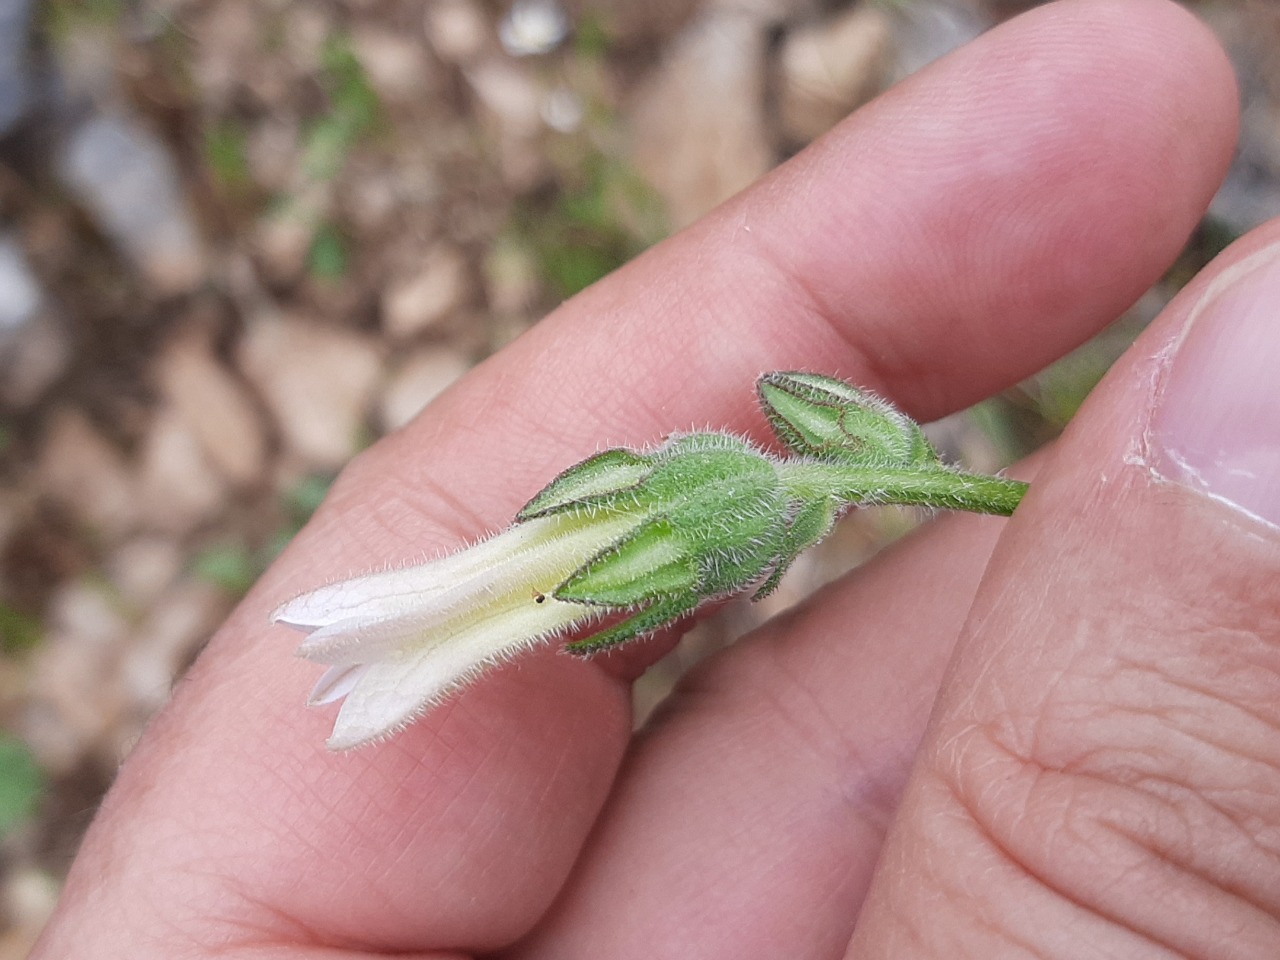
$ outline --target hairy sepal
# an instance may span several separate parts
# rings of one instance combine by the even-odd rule
[[[794,453],[828,461],[863,466],[921,466],[939,463],[939,457],[917,424],[887,401],[840,380],[811,373],[770,373],[758,379],[757,389],[762,409],[780,440]]]

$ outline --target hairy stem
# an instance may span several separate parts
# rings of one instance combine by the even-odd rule
[[[1013,513],[1028,488],[1028,483],[1005,478],[962,472],[939,467],[858,467],[816,461],[784,462],[777,466],[778,473],[788,491],[797,499],[806,502],[828,496],[852,504],[898,504],[950,509],[1007,516]]]

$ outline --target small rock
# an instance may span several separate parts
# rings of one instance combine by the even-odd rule
[[[266,453],[266,437],[257,411],[241,385],[213,355],[212,346],[205,337],[187,336],[176,340],[165,350],[158,363],[158,375],[164,395],[195,436],[208,460],[232,483],[241,486],[251,485],[262,478]]]
[[[489,247],[484,264],[485,294],[490,310],[498,316],[522,316],[528,313],[536,302],[541,289],[540,273],[536,259],[531,249],[523,243],[505,238],[500,238]]]
[[[31,20],[32,0],[0,0],[0,137],[21,119],[30,106],[31,92],[28,58],[28,31]]]
[[[528,56],[545,54],[559,46],[569,32],[570,24],[568,16],[556,0],[515,0],[506,16],[500,22],[498,30],[499,39],[505,51],[513,56]]]
[[[336,469],[354,454],[382,366],[377,344],[369,338],[345,331],[323,328],[297,320],[262,316],[253,322],[239,348],[239,365],[267,402],[291,450],[317,469]]]
[[[536,140],[544,130],[543,110],[544,90],[530,64],[499,55],[477,61],[464,69],[465,76],[484,109],[480,114],[496,139],[498,160],[504,181],[511,190],[518,193],[533,189],[548,169],[548,159],[545,152],[536,148]]]
[[[525,66],[501,57],[491,57],[468,68],[464,74],[480,101],[497,120],[503,133],[508,136],[524,138],[535,136],[542,128],[542,95],[535,77]]]
[[[26,960],[56,904],[59,893],[58,882],[46,872],[31,867],[11,868],[4,885],[2,916],[12,924],[0,937],[0,960]]]
[[[1280,50],[1280,12],[1273,3],[1208,4],[1198,11],[1214,29],[1236,68],[1242,105],[1240,132],[1235,159],[1210,208],[1211,215],[1236,233],[1243,233],[1280,214]]]
[[[94,752],[119,717],[123,705],[114,670],[119,653],[127,643],[132,628],[108,593],[101,586],[76,580],[63,586],[54,596],[46,620],[47,632],[31,656],[27,705],[21,733],[43,769],[54,777],[70,773],[84,758]]]
[[[309,74],[317,72],[323,67],[326,45],[335,32],[330,16],[324,4],[294,4],[286,6],[285,23],[281,33],[285,46],[287,60],[296,71]]]
[[[63,407],[52,415],[45,431],[44,443],[38,458],[37,474],[44,494],[82,520],[106,540],[115,540],[137,522],[140,499],[136,482],[122,454],[97,431],[81,412]]]
[[[183,551],[175,541],[167,537],[144,535],[127,541],[112,553],[106,564],[106,572],[111,582],[119,592],[122,599],[136,608],[144,608],[154,603],[177,578],[183,569],[185,558]]]
[[[110,748],[117,759],[128,751],[151,716],[169,700],[175,680],[193,659],[227,614],[231,602],[225,594],[212,584],[190,579],[179,583],[157,602],[134,631],[130,643],[119,664],[118,675],[127,714],[115,732],[115,742]]]
[[[636,95],[632,116],[633,155],[638,169],[663,197],[673,228],[687,225],[767,172],[775,162],[763,118],[763,78],[767,35],[757,18],[709,11],[684,30],[669,47],[667,59]]]
[[[145,278],[162,294],[186,292],[198,283],[204,274],[204,254],[192,214],[184,196],[176,166],[162,143],[128,116],[93,115],[71,133],[63,147],[58,165],[61,177],[107,235],[137,267]]]
[[[395,104],[412,103],[430,92],[434,85],[430,73],[430,65],[424,50],[417,39],[380,28],[362,28],[353,33],[352,40],[353,49],[371,84],[382,100]]]
[[[28,867],[13,869],[4,882],[3,901],[5,915],[21,926],[38,929],[49,919],[57,902],[59,891],[58,883],[53,877],[43,871]]]
[[[301,166],[299,155],[302,141],[301,124],[297,118],[273,112],[263,118],[249,129],[245,149],[245,157],[253,182],[263,189],[285,194],[290,190]]]
[[[202,17],[194,27],[193,33],[200,41],[192,45],[190,66],[193,76],[195,89],[199,90],[202,106],[222,109],[230,104],[243,83],[246,66],[252,62],[263,42],[263,28],[261,12],[251,0],[220,0],[201,9]]]
[[[42,293],[21,248],[12,236],[0,234],[0,339],[24,327],[35,317],[43,302]]]
[[[0,336],[0,398],[16,407],[30,406],[65,372],[71,357],[71,347],[67,330],[61,317],[50,309],[44,309],[22,328]]]
[[[432,348],[419,351],[408,358],[390,377],[384,389],[379,408],[379,423],[384,432],[390,432],[405,426],[438,395],[468,371],[470,365],[461,355],[447,348]]]
[[[283,285],[296,281],[308,266],[308,260],[317,231],[333,216],[334,199],[332,181],[308,181],[290,189],[288,200],[263,214],[253,228],[253,247],[257,264],[268,281]]]
[[[12,236],[0,235],[0,397],[12,405],[21,407],[31,404],[64,370],[71,354],[65,329],[45,302],[45,298],[22,249]]]
[[[851,111],[873,97],[883,84],[891,40],[891,21],[882,8],[871,6],[858,6],[825,23],[800,28],[787,36],[779,57],[779,117],[784,133],[797,143],[806,143],[830,129]]]
[[[974,39],[992,25],[975,4],[966,0],[932,0],[926,3],[892,4],[888,9],[895,22],[893,28],[893,56],[889,79],[891,83],[902,79]]]
[[[424,5],[425,27],[428,39],[438,56],[444,61],[454,63],[466,63],[478,56],[484,49],[489,35],[489,25],[479,7],[470,0],[439,0]]]
[[[225,485],[209,463],[194,432],[174,408],[164,405],[156,413],[142,447],[139,471],[139,490],[141,498],[141,522],[146,528],[172,534],[186,534],[214,516],[222,507],[226,493]]]
[[[581,96],[566,86],[557,86],[544,97],[541,109],[541,116],[546,125],[555,131],[566,134],[576,132],[581,126],[586,114],[586,108]]]
[[[468,294],[467,263],[461,253],[452,247],[441,246],[429,253],[420,271],[391,285],[383,297],[383,327],[390,336],[400,339],[411,338],[433,327],[464,303]]]

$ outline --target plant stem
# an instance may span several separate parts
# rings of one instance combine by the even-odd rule
[[[894,468],[890,467],[856,467],[817,461],[793,461],[777,464],[778,474],[789,491],[799,500],[808,501],[823,497],[834,497],[844,502],[858,504],[898,504],[951,509],[1007,516],[1013,513],[1028,488],[1028,483],[1004,478],[963,472],[939,467]]]

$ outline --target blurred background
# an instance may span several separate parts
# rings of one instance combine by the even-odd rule
[[[24,958],[51,907],[76,844],[123,757],[216,625],[319,503],[337,470],[359,449],[408,421],[441,390],[568,297],[753,181],[887,86],[1033,3],[1010,0],[187,0],[0,0],[0,960]],[[1280,211],[1280,10],[1269,0],[1191,3],[1216,29],[1238,64],[1246,123],[1238,160],[1210,215],[1168,276],[1094,342],[1014,390],[930,428],[948,457],[991,471],[1055,436],[1108,366],[1181,284],[1232,238]],[[767,605],[734,604],[695,631],[636,687],[641,718],[687,665],[903,534],[916,520],[904,511],[863,511],[797,567]]]

